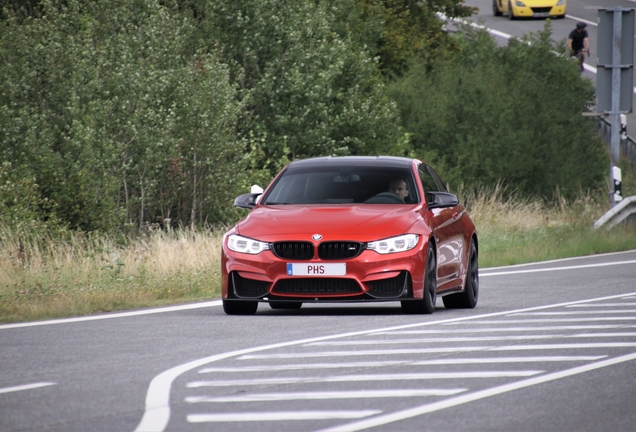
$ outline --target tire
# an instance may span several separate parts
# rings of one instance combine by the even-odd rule
[[[424,282],[424,289],[423,298],[414,300],[404,301],[401,302],[402,311],[406,314],[432,314],[435,309],[437,293],[437,262],[433,244],[430,240],[427,251],[426,266]]]
[[[252,315],[256,313],[258,306],[258,301],[248,301],[232,300],[222,299],[224,312],[228,315]]]
[[[443,297],[444,306],[448,309],[463,308],[473,308],[477,305],[479,293],[479,281],[478,258],[477,248],[474,241],[471,241],[471,244],[469,254],[469,260],[464,291],[460,293],[448,295]]]
[[[302,305],[302,302],[297,302],[277,301],[270,301],[269,304],[270,308],[274,309],[278,309],[295,310],[300,309]]]
[[[512,5],[509,1],[508,14],[509,21],[510,20],[515,20],[514,12],[513,11]]]
[[[493,14],[493,15],[498,17],[503,15],[498,6],[498,0],[493,0],[492,6]]]

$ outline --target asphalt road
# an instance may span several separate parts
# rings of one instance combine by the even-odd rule
[[[598,40],[597,27],[598,9],[602,8],[609,9],[617,7],[636,9],[636,0],[569,0],[567,4],[567,14],[565,19],[552,20],[553,30],[553,39],[557,41],[567,40],[570,31],[575,28],[577,21],[586,21],[591,49],[591,57],[586,59],[586,69],[583,75],[596,83],[597,47]],[[536,32],[542,30],[545,23],[545,19],[527,19],[510,21],[506,16],[495,17],[492,12],[492,0],[466,0],[465,5],[479,7],[479,13],[471,20],[493,30],[492,34],[500,44],[505,45],[509,37],[520,37],[531,32]],[[627,132],[630,137],[636,137],[636,113],[627,114]],[[636,107],[636,96],[632,93],[632,105]],[[633,82],[636,86],[636,78]]]
[[[481,271],[481,298],[475,310],[445,310],[440,299],[434,315],[423,316],[403,315],[398,304],[346,306],[305,305],[299,311],[275,311],[262,304],[255,316],[225,316],[218,302],[46,322],[0,325],[0,431],[69,431],[200,430],[241,431],[393,430],[542,431],[633,431],[636,427],[636,384],[636,251],[629,252]]]

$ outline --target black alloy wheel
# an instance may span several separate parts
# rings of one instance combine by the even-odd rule
[[[433,243],[429,240],[428,250],[427,248],[426,268],[424,278],[424,291],[422,299],[403,301],[401,302],[401,306],[405,314],[432,314],[435,309],[437,293],[437,262]]]
[[[492,7],[494,17],[495,16],[502,16],[502,12],[499,10],[498,1],[499,0],[493,0]]]

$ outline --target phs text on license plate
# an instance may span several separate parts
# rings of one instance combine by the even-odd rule
[[[339,276],[346,275],[346,263],[325,263],[321,264],[317,263],[287,263],[287,276]]]

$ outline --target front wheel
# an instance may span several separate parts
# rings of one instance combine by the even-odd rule
[[[502,12],[499,10],[498,1],[499,0],[493,0],[492,7],[494,17],[495,16],[502,16]]]
[[[222,300],[224,312],[229,315],[252,315],[256,313],[258,306],[258,301],[250,301],[232,300],[224,299]]]
[[[474,241],[471,241],[469,253],[469,259],[464,291],[459,293],[449,295],[443,297],[444,306],[449,309],[456,308],[474,308],[477,304],[479,292],[479,281],[478,258],[477,248]]]
[[[432,314],[435,309],[437,293],[437,263],[434,248],[432,242],[429,241],[429,245],[427,251],[426,266],[424,282],[424,291],[422,299],[403,301],[401,302],[401,306],[405,314]]]
[[[509,20],[514,20],[515,18],[512,6],[512,3],[509,3],[508,8],[508,16]]]

